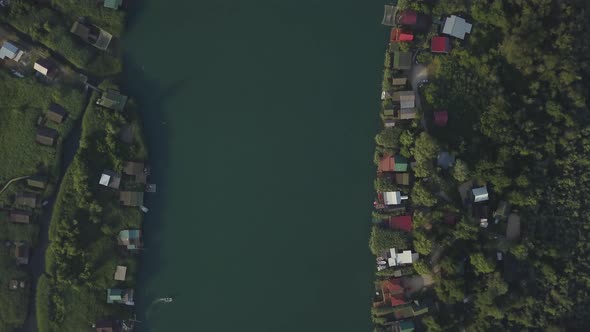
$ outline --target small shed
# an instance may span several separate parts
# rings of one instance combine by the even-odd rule
[[[431,42],[431,52],[434,53],[449,53],[451,50],[451,46],[449,37],[443,36],[433,36]]]
[[[506,237],[508,241],[515,242],[519,241],[521,229],[520,218],[517,214],[513,213],[511,213],[508,217],[507,227],[506,232]]]
[[[473,201],[474,203],[486,201],[490,198],[488,198],[488,193],[486,185],[481,187],[475,188],[472,189]]]
[[[96,330],[96,332],[115,332],[115,328],[116,326],[113,321],[114,320],[107,319],[96,322],[93,326]]]
[[[114,276],[114,280],[121,281],[125,281],[127,268],[126,266],[117,266],[116,269]]]
[[[103,6],[106,8],[117,10],[122,4],[122,0],[104,0],[104,2]]]
[[[408,173],[395,173],[395,182],[399,185],[410,185],[410,174]]]
[[[471,32],[472,24],[468,23],[462,18],[455,15],[451,15],[450,17],[446,18],[443,28],[443,33],[460,39],[464,39],[466,34]]]
[[[448,112],[446,111],[437,111],[435,112],[434,113],[434,124],[438,127],[444,127],[447,125],[448,119]]]
[[[121,175],[116,173],[116,172],[109,170],[104,170],[99,181],[99,184],[108,187],[115,189],[119,189],[121,181]]]
[[[60,105],[53,103],[49,105],[49,109],[46,115],[49,120],[58,124],[61,124],[64,120],[67,115],[67,113],[64,108]]]
[[[32,214],[32,213],[28,211],[16,210],[11,210],[9,216],[9,221],[13,223],[29,224],[31,220]]]
[[[121,191],[120,194],[120,202],[125,206],[135,207],[139,207],[143,205],[143,200],[144,194],[143,192]]]
[[[20,243],[16,245],[15,249],[15,253],[16,263],[19,265],[26,265],[29,263],[30,251],[28,245],[25,243]]]
[[[118,111],[122,111],[123,110],[128,98],[127,96],[123,95],[118,91],[110,89],[107,89],[97,101],[96,104],[106,108],[111,109]]]
[[[406,90],[408,91],[398,91],[394,92],[392,96],[392,100],[395,102],[400,102],[415,101],[416,97],[415,92],[411,90]],[[411,107],[415,107],[413,106],[408,106]]]
[[[407,172],[408,170],[408,159],[400,155],[396,155],[394,158],[394,172]]]
[[[27,185],[30,187],[41,189],[45,189],[47,185],[48,181],[47,177],[39,175],[35,175],[28,178],[27,179]]]
[[[23,193],[18,193],[15,198],[15,204],[20,206],[24,206],[32,208],[36,208],[37,207],[37,203],[38,195],[34,193],[26,192],[21,192]]]
[[[446,151],[442,151],[438,154],[437,159],[437,165],[441,167],[442,169],[447,170],[454,165],[455,161],[455,156]]]
[[[39,73],[40,74],[47,77],[52,77],[55,73],[55,67],[52,62],[48,59],[41,59],[36,62],[35,63],[33,69]]]
[[[18,62],[21,58],[24,53],[23,51],[18,49],[18,47],[11,43],[7,41],[5,41],[0,49],[0,59],[4,60],[5,59],[10,59],[15,61]]]
[[[55,143],[58,137],[58,132],[54,129],[43,127],[37,129],[36,138],[36,142],[42,145],[50,146],[54,146]]]

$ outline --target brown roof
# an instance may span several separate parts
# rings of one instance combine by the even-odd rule
[[[15,210],[11,210],[9,218],[10,222],[17,223],[23,223],[27,224],[30,222],[30,218],[32,214],[31,212],[25,211]]]
[[[389,154],[386,154],[381,157],[378,167],[378,171],[381,172],[393,172],[394,170],[395,161],[393,156]]]
[[[27,207],[35,208],[37,204],[37,194],[25,192],[21,193],[18,193],[16,196],[15,203],[18,205],[29,206]]]
[[[123,163],[123,173],[127,175],[134,176],[135,182],[145,184],[147,180],[147,175],[150,173],[143,162],[138,162],[128,161]]]
[[[53,146],[58,136],[58,132],[56,130],[49,128],[41,127],[43,128],[38,128],[36,136],[36,141],[40,144],[49,146]]]
[[[96,330],[96,332],[114,332],[114,324],[112,320],[103,320],[96,322],[95,326]]]
[[[396,77],[392,78],[392,84],[395,86],[401,85],[405,85],[407,82],[407,77],[395,78]]]
[[[48,181],[47,177],[39,175],[35,175],[30,177],[27,179],[27,185],[33,187],[43,189],[45,188]]]
[[[142,206],[143,204],[143,192],[142,192],[121,191],[120,194],[120,199],[121,203],[125,206]]]
[[[404,185],[409,185],[410,183],[410,177],[409,173],[396,173],[395,176],[395,181],[397,184]]]
[[[67,113],[63,107],[57,104],[53,103],[50,106],[48,111],[46,115],[49,120],[59,124],[62,123],[67,114]]]

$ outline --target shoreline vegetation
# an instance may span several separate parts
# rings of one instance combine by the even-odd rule
[[[16,177],[27,177],[12,183],[0,195],[0,316],[0,331],[83,331],[95,328],[133,329],[133,297],[141,239],[143,193],[152,189],[146,182],[149,174],[148,155],[136,102],[120,93],[118,76],[122,68],[119,40],[125,25],[125,4],[118,0],[49,1],[11,0],[0,5],[1,84],[0,113],[0,153],[3,157],[0,166],[0,188]]]
[[[381,116],[383,128],[376,136],[375,164],[377,168],[375,207],[369,245],[376,258],[375,292],[371,313],[376,332],[423,331],[547,331],[586,330],[590,329],[590,315],[587,309],[590,300],[589,209],[584,200],[590,193],[589,127],[588,104],[590,70],[587,62],[589,23],[584,13],[590,9],[585,1],[456,0],[428,1],[399,0],[395,6],[386,6],[383,24],[391,27],[390,42],[385,55]]]

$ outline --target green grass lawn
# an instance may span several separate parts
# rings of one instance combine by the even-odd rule
[[[124,23],[125,13],[122,9],[116,10],[103,7],[102,3],[100,3],[94,0],[52,0],[53,5],[66,15],[72,19],[76,19],[79,17],[88,17],[92,23],[112,34],[114,36],[120,36],[124,28]]]
[[[0,154],[2,161],[0,165],[0,183],[4,183],[10,179],[18,176],[29,175],[39,172],[47,173],[56,176],[58,169],[57,156],[59,152],[59,143],[57,148],[40,146],[35,141],[37,119],[46,112],[50,103],[54,102],[64,106],[68,113],[66,121],[60,125],[47,123],[46,127],[51,127],[59,131],[61,140],[69,133],[79,117],[84,106],[83,92],[66,87],[50,86],[41,84],[32,78],[17,79],[4,72],[0,71],[0,131]]]

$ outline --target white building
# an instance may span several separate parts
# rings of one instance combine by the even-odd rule
[[[408,199],[408,196],[402,196],[400,191],[396,191],[394,192],[384,192],[383,195],[385,205],[398,205],[402,203],[402,201]]]
[[[391,248],[390,250],[390,254],[388,260],[388,265],[391,267],[408,264],[412,264],[414,262],[419,258],[419,254],[417,253],[412,253],[411,250],[405,250],[400,253],[397,252],[395,248]]]
[[[446,18],[443,28],[443,33],[460,39],[464,39],[466,34],[471,32],[472,24],[466,22],[463,18],[453,15],[449,16],[451,17]]]
[[[473,202],[479,202],[486,201],[490,198],[488,198],[488,194],[487,187],[485,186],[481,187],[472,189],[472,193],[474,198]]]
[[[23,51],[18,49],[16,46],[11,43],[7,41],[5,41],[0,49],[0,59],[7,59],[5,58],[11,59],[17,62],[19,61],[24,53]]]
[[[121,176],[118,174],[112,171],[108,170],[104,170],[99,181],[99,184],[105,186],[110,187],[115,189],[119,189],[121,180]]]

